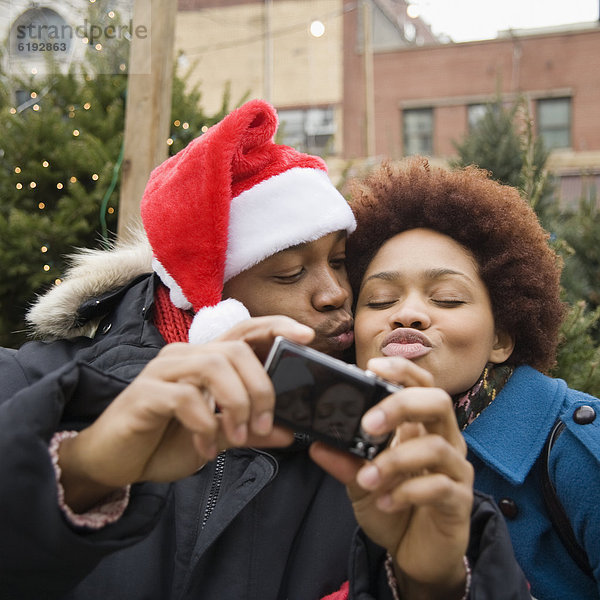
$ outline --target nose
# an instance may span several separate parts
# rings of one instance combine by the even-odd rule
[[[351,303],[351,291],[345,270],[335,270],[328,268],[315,280],[315,291],[313,295],[313,304],[316,309],[320,311],[326,311],[339,309]]]
[[[431,324],[431,320],[424,301],[414,295],[412,295],[399,302],[395,310],[390,316],[393,328],[412,328],[420,330],[427,329]]]

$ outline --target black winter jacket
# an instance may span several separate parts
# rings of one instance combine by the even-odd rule
[[[143,275],[126,286],[82,305],[77,316],[80,320],[103,317],[93,338],[27,343],[18,351],[0,349],[0,598],[6,600],[49,600],[61,598],[77,600],[285,600],[316,600],[339,589],[342,583],[350,578],[350,597],[357,600],[392,599],[383,570],[384,553],[358,530],[344,487],[311,462],[304,447],[268,452],[239,448],[222,454],[195,474],[174,484],[140,484],[132,486],[130,503],[122,519],[96,532],[71,526],[58,507],[55,479],[47,448],[54,431],[82,428],[92,421],[165,344],[151,321],[155,278]],[[509,537],[499,511],[487,497],[476,494],[469,557],[473,567],[472,599],[529,599],[525,580],[512,555]]]

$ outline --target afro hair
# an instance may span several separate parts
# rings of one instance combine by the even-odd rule
[[[489,293],[496,326],[514,337],[515,347],[507,363],[517,366],[526,364],[546,373],[555,363],[559,328],[566,311],[560,297],[561,262],[548,243],[549,235],[541,226],[535,213],[515,188],[501,184],[491,179],[487,172],[472,166],[453,170],[430,166],[427,160],[421,157],[414,157],[401,162],[385,162],[363,178],[358,178],[350,182],[351,205],[358,223],[357,229],[349,238],[347,248],[348,272],[356,297],[365,271],[378,250],[387,240],[404,231],[416,228],[427,228],[449,236],[469,251],[476,259],[481,277]]]

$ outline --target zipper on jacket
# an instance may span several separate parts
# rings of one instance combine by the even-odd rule
[[[209,492],[208,497],[201,524],[201,529],[203,529],[217,504],[225,469],[226,457],[226,451],[219,453],[215,460],[215,466],[212,483]],[[278,462],[273,455],[263,450],[252,448],[256,454],[261,455],[268,459],[273,466],[274,470],[271,476],[271,480],[277,475],[279,468]]]
[[[204,528],[217,503],[218,498],[224,474],[226,457],[226,452],[222,452],[215,458],[215,469],[210,490],[202,521],[201,528]]]

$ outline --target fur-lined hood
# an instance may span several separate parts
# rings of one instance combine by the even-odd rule
[[[116,244],[108,250],[81,249],[69,257],[69,267],[61,283],[38,297],[26,316],[32,338],[44,339],[71,338],[78,336],[92,336],[98,324],[98,320],[80,324],[77,317],[79,307],[86,301],[121,287],[139,275],[152,272],[152,251],[146,236],[142,229],[131,231],[128,241]]]

